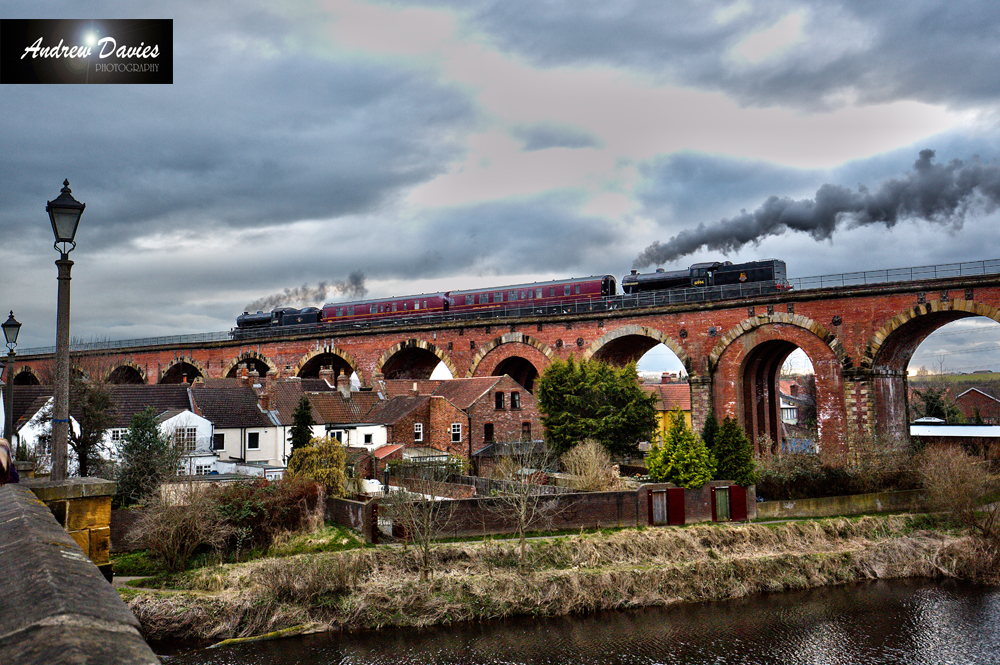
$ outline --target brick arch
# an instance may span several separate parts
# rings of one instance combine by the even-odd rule
[[[42,383],[41,378],[37,371],[29,366],[25,365],[18,368],[14,374],[13,379],[14,385],[41,385]]]
[[[255,360],[267,365],[268,369],[277,375],[279,372],[277,365],[271,359],[256,351],[251,350],[242,353],[234,359],[227,365],[222,374],[223,377],[229,377],[230,373],[234,372],[238,365],[249,360]]]
[[[797,346],[807,354],[812,364],[815,377],[818,437],[821,450],[835,450],[842,444],[845,434],[846,413],[844,366],[846,357],[834,336],[828,330],[804,317],[787,314],[775,314],[746,320],[725,334],[709,356],[713,378],[713,411],[720,420],[726,416],[736,416],[754,443],[760,435],[770,438],[775,446],[780,439],[780,414],[777,396],[777,378],[783,361]]]
[[[532,348],[543,356],[546,362],[551,361],[555,354],[554,350],[548,345],[534,337],[515,332],[509,332],[486,343],[481,346],[470,362],[469,369],[466,376],[471,377],[475,376],[483,360],[493,351],[506,344],[522,344]]]
[[[361,377],[360,366],[352,354],[344,350],[331,346],[317,349],[303,356],[298,362],[296,366],[295,375],[299,376],[308,363],[319,356],[332,355],[339,358]]]
[[[661,331],[651,327],[635,325],[628,325],[608,332],[593,342],[583,354],[583,359],[590,359],[614,341],[627,336],[638,336],[653,339],[669,348],[679,359],[684,366],[691,373],[692,365],[690,358],[682,346],[675,340]]]
[[[108,372],[106,377],[103,377],[109,382],[113,382],[112,378],[123,370],[134,370],[142,380],[143,384],[148,383],[148,378],[145,369],[133,360],[124,360],[119,362],[118,362],[116,366]]]
[[[726,350],[739,338],[749,332],[768,325],[781,324],[792,326],[803,329],[823,341],[836,356],[842,367],[848,368],[853,364],[836,335],[817,322],[805,316],[783,313],[756,316],[745,319],[725,333],[719,340],[708,356],[710,371],[714,371]]]
[[[1000,323],[1000,309],[984,303],[961,299],[944,302],[937,300],[917,305],[897,314],[880,328],[874,332],[866,345],[865,351],[860,361],[861,368],[874,369],[892,364],[892,360],[896,360],[900,347],[899,334],[904,327],[908,328],[925,321],[934,321],[932,328],[928,331],[929,326],[919,325],[915,328],[922,332],[931,332],[938,327],[963,318],[978,316],[989,318]],[[911,352],[919,344],[912,344]],[[927,335],[921,335],[921,342]]]
[[[200,373],[202,377],[208,377],[209,375],[207,369],[199,362],[188,356],[183,356],[172,359],[159,373],[158,382],[162,382],[164,378],[174,366],[181,364],[187,364],[195,368]]]
[[[396,355],[409,349],[420,349],[428,352],[432,354],[445,364],[454,377],[459,376],[456,366],[449,355],[432,343],[425,340],[421,340],[412,338],[393,345],[382,354],[375,363],[375,371],[382,374],[384,366]]]

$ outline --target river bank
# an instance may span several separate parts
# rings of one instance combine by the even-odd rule
[[[698,525],[680,528],[651,528],[530,540],[523,567],[516,540],[440,544],[434,548],[434,575],[429,581],[421,582],[418,555],[412,548],[382,547],[272,559],[195,570],[172,579],[170,588],[155,590],[123,589],[123,596],[141,622],[146,639],[190,639],[213,640],[351,628],[427,625],[525,615],[551,616],[599,610],[735,598],[761,592],[801,589],[870,579],[955,576],[962,557],[963,540],[920,528],[924,519],[903,514],[769,524]]]

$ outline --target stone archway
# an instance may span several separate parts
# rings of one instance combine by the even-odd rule
[[[657,329],[645,326],[629,325],[608,332],[593,342],[583,355],[584,359],[594,358],[622,366],[631,361],[637,361],[647,352],[658,344],[662,344],[667,347],[676,355],[690,375],[693,369],[690,359],[685,350],[673,339]]]
[[[122,385],[135,385],[146,384],[147,380],[144,369],[132,360],[126,360],[110,371],[107,377],[108,383]]]
[[[961,299],[949,301],[937,300],[917,305],[894,316],[872,335],[859,362],[859,369],[851,374],[855,384],[853,392],[855,411],[854,417],[859,423],[871,425],[879,433],[892,440],[900,441],[909,440],[909,396],[907,368],[917,348],[932,333],[945,325],[964,318],[984,317],[1000,323],[1000,309],[987,304]]]
[[[18,368],[14,375],[13,383],[15,386],[24,385],[41,385],[42,383],[38,373],[34,369],[29,366],[23,366]]]
[[[206,369],[199,363],[191,358],[174,358],[161,373],[159,384],[168,384],[191,383],[197,378],[205,378],[208,374]]]
[[[376,363],[375,371],[382,374],[385,379],[428,379],[434,370],[440,362],[444,363],[453,376],[458,376],[457,369],[449,356],[435,345],[427,341],[412,338],[405,341],[397,343],[383,353]]]
[[[327,346],[311,352],[298,361],[295,375],[301,378],[318,378],[323,368],[328,368],[332,371],[331,382],[335,384],[337,375],[345,375],[349,377],[357,371],[360,380],[365,381],[358,370],[359,366],[356,360],[350,353],[332,346]]]
[[[509,375],[529,392],[533,392],[534,385],[540,373],[551,361],[554,355],[553,349],[536,338],[516,332],[510,332],[494,339],[480,347],[470,363],[470,367],[467,376],[496,376]]]
[[[739,418],[759,455],[781,449],[782,434],[778,386],[778,376],[784,360],[797,348],[802,349],[810,359],[815,373],[818,444],[821,450],[836,451],[845,446],[846,427],[845,382],[842,369],[847,359],[834,335],[816,322],[801,316],[785,314],[747,318],[724,335],[709,354],[710,368],[713,375],[713,408],[717,417],[734,416]]]
[[[270,372],[274,372],[276,377],[278,374],[278,367],[273,361],[256,351],[247,351],[242,353],[230,362],[223,373],[224,378],[238,378],[240,365],[246,365],[248,370],[257,372],[259,376],[264,377]]]

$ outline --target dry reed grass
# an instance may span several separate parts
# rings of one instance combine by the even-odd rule
[[[465,620],[499,618],[520,614],[550,615],[736,597],[754,593],[819,586],[872,578],[954,575],[958,558],[946,552],[962,548],[939,535],[913,531],[912,519],[899,515],[762,525],[696,526],[679,529],[651,529],[529,540],[529,574],[520,570],[518,541],[444,544],[434,548],[435,578],[421,583],[419,553],[394,547],[308,555],[218,567],[186,576],[186,593],[140,593],[129,602],[149,637],[199,637],[213,639],[250,636],[296,626],[369,628],[393,625],[427,625]]]

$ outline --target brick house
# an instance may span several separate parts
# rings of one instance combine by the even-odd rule
[[[369,413],[369,420],[386,424],[388,442],[415,447],[424,447],[469,459],[478,450],[495,441],[514,441],[542,439],[542,431],[540,417],[534,396],[508,375],[433,381],[392,380],[384,382],[383,389],[390,398]]]
[[[955,398],[955,404],[961,411],[968,422],[973,422],[978,414],[984,424],[1000,424],[1000,400],[977,388],[970,388]]]
[[[657,426],[656,434],[660,437],[665,437],[671,423],[670,415],[674,410],[679,408],[684,416],[686,425],[690,428],[692,423],[691,410],[691,398],[690,385],[686,383],[662,383],[653,385],[645,384],[641,386],[646,393],[656,396]]]

